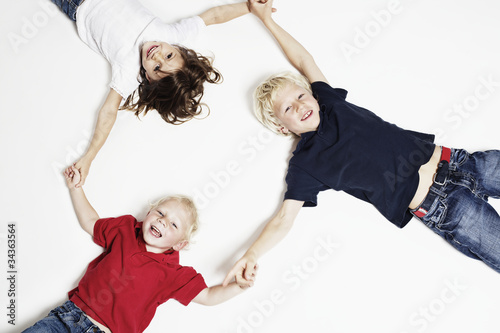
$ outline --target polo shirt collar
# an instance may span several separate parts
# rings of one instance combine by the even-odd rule
[[[160,263],[169,264],[179,264],[179,251],[171,250],[166,251],[162,253],[155,253],[147,251],[145,242],[142,233],[142,222],[136,222],[135,227],[136,235],[138,246],[141,252],[141,254],[147,257]]]

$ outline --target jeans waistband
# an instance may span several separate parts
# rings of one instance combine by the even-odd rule
[[[441,189],[444,185],[448,177],[449,173],[449,165],[451,157],[451,149],[446,147],[442,147],[440,162],[438,165],[437,171],[434,175],[433,183],[431,186],[427,195],[421,204],[416,208],[410,211],[412,214],[419,218],[423,217],[427,214],[435,200],[439,195],[438,193],[441,192]]]

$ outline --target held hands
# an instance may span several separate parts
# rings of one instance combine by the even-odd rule
[[[81,180],[81,174],[79,170],[73,165],[72,165],[65,170],[63,174],[64,174],[66,181],[67,187],[71,190],[77,188]]]
[[[241,259],[237,261],[233,267],[227,275],[223,282],[223,286],[227,286],[234,276],[236,282],[240,288],[245,289],[253,286],[258,268],[255,258],[247,254],[245,254]]]
[[[80,177],[79,175],[79,180],[75,185],[76,188],[82,187],[85,183],[86,178],[88,175],[91,164],[91,161],[89,161],[84,157],[83,156],[80,160],[73,164],[73,166],[78,170]],[[72,167],[68,167],[69,170]]]
[[[250,12],[257,16],[260,20],[264,21],[271,18],[271,14],[277,11],[276,10],[276,9],[272,7],[273,1],[274,0],[248,0],[248,4]]]

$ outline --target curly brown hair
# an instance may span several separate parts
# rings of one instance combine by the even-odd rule
[[[142,114],[146,115],[149,110],[156,110],[166,122],[173,124],[181,124],[189,120],[198,115],[202,112],[202,106],[207,104],[201,103],[201,99],[204,93],[204,82],[215,83],[219,83],[223,80],[221,73],[212,66],[212,60],[209,58],[197,53],[194,50],[176,45],[184,61],[184,67],[173,72],[169,75],[157,81],[149,81],[146,76],[146,70],[141,65],[140,74],[140,84],[137,90],[127,98],[122,107],[124,109],[135,111],[137,117]]]

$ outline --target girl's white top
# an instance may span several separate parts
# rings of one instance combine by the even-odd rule
[[[206,27],[203,20],[197,15],[172,24],[165,23],[155,16],[137,0],[86,0],[78,8],[76,18],[77,29],[80,37],[90,48],[104,56],[111,63],[112,75],[110,86],[124,98],[132,94],[139,84],[138,79],[141,62],[140,51],[143,43],[149,41],[162,41],[171,44],[180,44],[194,38]]]

